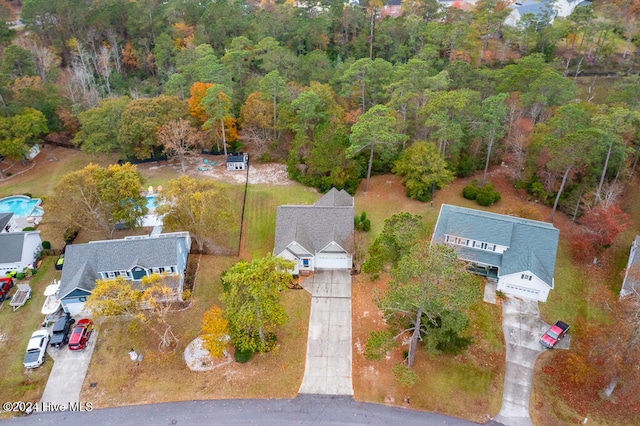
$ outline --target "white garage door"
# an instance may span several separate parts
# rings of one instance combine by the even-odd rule
[[[351,257],[347,255],[318,255],[316,258],[316,267],[320,269],[348,269],[352,267]]]
[[[513,285],[509,284],[505,284],[505,292],[512,295],[528,299],[538,300],[539,298],[540,291],[538,290]]]
[[[78,302],[74,303],[67,303],[65,306],[65,311],[69,313],[72,316],[80,315],[83,311],[84,306],[84,302]]]

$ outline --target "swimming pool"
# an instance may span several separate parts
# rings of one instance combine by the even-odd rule
[[[12,196],[0,199],[0,213],[12,213],[17,217],[43,216],[44,212],[40,206],[41,200],[40,198],[33,199],[26,196],[20,195],[18,196]]]
[[[149,195],[147,196],[146,197],[146,206],[149,211],[153,211],[157,207],[156,198],[158,198],[154,195]]]

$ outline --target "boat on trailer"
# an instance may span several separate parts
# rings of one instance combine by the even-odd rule
[[[54,279],[52,283],[45,288],[44,294],[46,298],[41,311],[43,315],[48,316],[55,314],[60,308],[60,302],[58,299],[58,293],[60,285],[60,281]]]

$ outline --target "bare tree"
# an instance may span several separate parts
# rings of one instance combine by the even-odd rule
[[[202,134],[192,127],[189,121],[184,119],[170,121],[163,125],[157,133],[157,140],[164,148],[164,152],[171,157],[175,157],[179,159],[183,174],[186,170],[186,157],[192,154],[194,148],[202,146],[203,139]]]
[[[107,95],[111,96],[110,78],[111,70],[111,61],[110,61],[112,54],[111,49],[103,45],[101,47],[97,57],[97,70],[99,74],[103,79]]]

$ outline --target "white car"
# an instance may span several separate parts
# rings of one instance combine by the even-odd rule
[[[50,336],[45,328],[34,332],[29,341],[23,363],[25,368],[34,368],[38,367],[44,363],[46,353],[46,349],[50,339]]]

